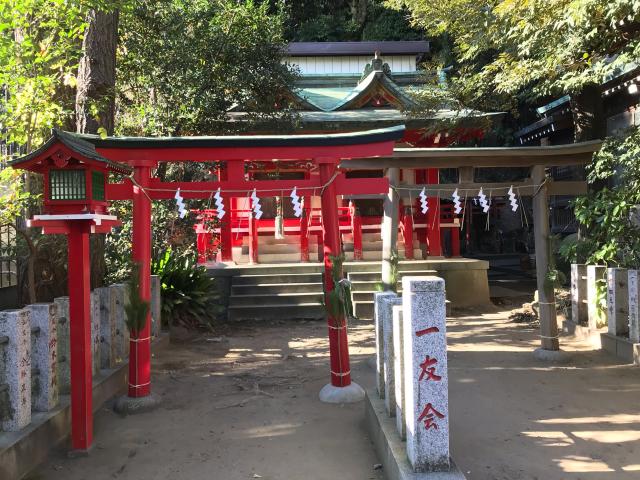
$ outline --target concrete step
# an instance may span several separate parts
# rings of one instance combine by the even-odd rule
[[[272,244],[259,245],[259,256],[267,254],[293,254],[299,256],[300,249],[299,244],[289,244],[285,243],[281,244],[272,243]],[[318,252],[318,244],[309,244],[309,252]]]
[[[286,283],[266,284],[244,285],[232,285],[231,295],[273,294],[292,293],[315,293],[322,296],[323,292],[323,285],[320,281],[316,283]]]
[[[361,301],[353,302],[354,314],[358,319],[373,319],[374,311],[374,304],[373,300],[369,301]]]
[[[374,315],[374,309],[373,292],[371,295],[371,300],[359,300],[353,302],[354,311],[354,315],[359,319],[365,320],[369,319],[373,319]],[[449,316],[451,315],[452,307],[450,300],[446,300],[446,315]]]
[[[381,282],[381,272],[364,272],[352,271],[347,274],[347,278],[353,283],[364,282]],[[398,272],[400,280],[404,275],[421,276],[433,276],[438,274],[435,270],[426,270],[419,270],[403,271],[401,270]]]
[[[373,304],[374,298],[374,294],[380,290],[372,289],[370,290],[352,291],[352,302],[372,302]],[[400,288],[397,293],[400,295],[402,294],[402,290]]]
[[[298,273],[277,272],[275,272],[260,274],[242,274],[233,276],[233,286],[242,285],[267,285],[287,283],[295,284],[298,283],[322,283],[322,275],[320,272]],[[280,270],[276,266],[272,266],[267,270]]]
[[[309,304],[292,304],[270,305],[238,305],[228,307],[228,319],[232,321],[238,320],[259,319],[321,319],[326,317],[324,306],[318,303],[311,303]]]
[[[301,258],[299,251],[297,251],[294,253],[265,253],[259,250],[258,257],[258,262],[265,264],[272,263],[292,263],[299,262]],[[309,255],[312,256],[317,253],[313,252]]]
[[[264,294],[232,295],[229,298],[229,306],[253,306],[296,305],[310,305],[315,304],[322,305],[322,293],[297,293]]]

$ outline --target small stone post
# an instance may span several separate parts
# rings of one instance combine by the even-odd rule
[[[32,391],[32,409],[36,411],[45,412],[49,411],[57,405],[59,400],[57,338],[58,321],[56,303],[39,303],[27,306],[30,313],[31,325],[32,329],[37,328],[38,332],[35,336],[31,357],[33,368],[38,370],[39,374],[38,387]]]
[[[126,323],[126,313],[124,309],[125,306],[128,302],[128,287],[124,284],[118,284],[108,287],[113,290],[115,298],[115,312],[116,334],[116,348],[117,362],[119,363],[124,362],[128,355],[129,333]]]
[[[153,337],[159,337],[161,330],[161,286],[160,277],[157,275],[151,275],[151,319],[152,323],[151,328],[151,333]]]
[[[627,335],[629,331],[628,284],[628,270],[624,268],[607,268],[607,292],[608,326],[608,333],[615,336],[620,336]]]
[[[91,307],[90,313],[91,317],[91,331],[92,345],[91,349],[92,355],[92,375],[95,376],[100,373],[101,365],[100,355],[101,345],[100,339],[101,335],[101,321],[100,300],[100,296],[98,292],[92,291],[90,295]]]
[[[376,351],[376,386],[380,398],[385,398],[385,381],[384,358],[384,335],[383,331],[384,325],[384,319],[386,315],[391,315],[390,307],[387,307],[386,302],[388,298],[397,298],[397,294],[389,290],[384,292],[378,292],[374,293],[374,313],[375,329]]]
[[[61,394],[69,394],[71,378],[70,369],[70,337],[69,304],[69,296],[59,297],[54,299],[54,303],[57,307],[58,335],[58,374],[59,390]]]
[[[17,431],[27,426],[31,421],[31,339],[30,312],[26,309],[12,310],[0,311],[0,337],[7,337],[7,341],[4,345],[3,351],[5,359],[6,374],[5,379],[8,388],[9,410],[6,415],[2,415],[1,427],[2,431]]]
[[[402,304],[392,306],[393,318],[393,334],[394,356],[394,370],[396,422],[398,432],[402,440],[406,440],[406,424],[405,413],[406,409],[404,387],[404,379],[403,330],[403,315]]]
[[[582,264],[571,264],[571,288],[572,310],[572,321],[576,324],[581,324],[585,325],[588,323],[587,298],[586,265]]]
[[[448,382],[446,337],[446,312],[445,283],[443,279],[434,276],[416,277],[406,276],[402,279],[403,295],[403,328],[406,410],[406,445],[408,459],[415,472],[446,471],[450,470],[449,439]]]
[[[116,331],[116,300],[114,291],[109,287],[96,288],[95,292],[99,296],[100,306],[100,360],[102,369],[112,369],[116,367],[117,360],[116,343],[117,336]]]
[[[587,265],[587,287],[588,309],[588,325],[590,329],[596,329],[598,321],[601,317],[601,315],[597,305],[597,285],[599,280],[606,279],[606,267],[597,265]]]
[[[387,415],[393,418],[396,414],[395,380],[394,363],[395,351],[394,351],[393,328],[393,308],[402,304],[402,297],[395,296],[385,297],[384,306],[384,311],[382,316],[383,330],[383,354],[385,393],[385,404]]]
[[[639,270],[628,270],[628,287],[629,327],[629,338],[632,343],[640,343],[640,287]]]

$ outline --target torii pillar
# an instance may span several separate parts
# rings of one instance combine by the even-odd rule
[[[356,383],[351,381],[347,329],[347,320],[341,325],[334,319],[328,316],[328,328],[330,355],[331,382],[322,388],[319,395],[321,401],[328,403],[350,403],[360,401],[364,398],[364,390]],[[324,285],[327,292],[333,290],[334,286],[332,278],[332,263],[330,257],[341,255],[341,246],[339,228],[338,208],[336,200],[336,190],[333,178],[336,171],[337,159],[331,158],[321,158],[315,160],[319,165],[320,180],[324,187],[321,193],[321,200],[323,233]]]
[[[440,221],[440,200],[439,195],[428,197],[427,228],[427,233],[428,255],[431,257],[438,257],[442,256],[441,234]],[[426,170],[426,184],[433,185],[439,184],[439,170],[435,168],[431,168]]]
[[[144,188],[149,188],[151,168],[156,165],[154,161],[134,162],[133,211],[132,255],[134,262],[139,265],[140,285],[140,298],[148,303],[151,299],[151,236],[152,232],[151,221],[151,200]],[[151,350],[150,346],[151,336],[151,315],[149,310],[144,328],[138,332],[130,332],[129,358],[128,395],[117,399],[114,409],[121,413],[135,413],[149,410],[156,407],[160,401],[160,397],[151,393]]]

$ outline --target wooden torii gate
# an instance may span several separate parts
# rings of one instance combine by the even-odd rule
[[[502,189],[503,195],[512,185],[519,195],[533,197],[537,285],[539,298],[541,348],[536,353],[541,358],[554,358],[554,352],[560,352],[558,336],[554,288],[547,280],[550,253],[549,248],[550,233],[548,195],[582,195],[587,193],[587,184],[583,181],[554,181],[547,175],[546,168],[556,166],[584,165],[590,162],[594,153],[601,149],[602,141],[595,141],[556,146],[526,147],[459,148],[396,148],[392,156],[384,158],[357,159],[340,162],[340,169],[375,170],[385,170],[390,183],[389,189],[384,198],[383,247],[382,282],[387,285],[391,284],[391,259],[395,253],[398,227],[398,198],[409,195],[408,191],[413,190],[412,199],[424,187],[428,197],[450,198],[454,190],[469,192],[474,197],[482,187],[485,192]],[[413,169],[440,168],[457,168],[459,172],[459,182],[453,184],[400,186],[397,180],[401,168]],[[485,167],[530,167],[530,178],[523,182],[513,183],[474,183],[474,169]]]
[[[33,168],[48,167],[55,160],[50,157],[63,148],[73,165],[82,165],[90,160],[106,164],[121,165],[121,171],[134,171],[122,181],[104,184],[104,201],[133,200],[132,258],[140,267],[140,295],[143,300],[150,300],[151,240],[151,200],[173,199],[179,189],[184,199],[209,199],[218,189],[228,201],[231,197],[247,197],[251,193],[291,191],[295,187],[300,196],[321,196],[325,276],[325,291],[330,292],[334,287],[331,272],[333,256],[341,252],[338,221],[337,195],[353,195],[382,194],[388,190],[387,178],[347,178],[337,167],[340,161],[353,158],[387,156],[392,154],[395,143],[403,137],[405,127],[401,126],[360,132],[318,135],[177,137],[173,138],[151,137],[104,137],[78,134],[56,130],[50,140],[35,152],[14,162],[17,169],[26,162],[37,163]],[[336,320],[328,317],[329,329],[331,383],[324,388],[334,389],[332,395],[334,400],[344,401],[364,393],[361,388],[351,381],[346,325],[339,325]],[[147,398],[151,402],[150,316],[130,348],[128,398],[139,405]],[[162,162],[220,162],[222,174],[217,181],[187,182],[165,182],[153,177],[152,170]],[[248,180],[245,174],[245,163],[253,161],[277,161],[283,163],[302,160],[313,162],[314,168],[308,178],[296,180]],[[93,214],[89,205],[82,213]],[[72,316],[71,322],[87,321]],[[70,278],[70,288],[75,284]]]

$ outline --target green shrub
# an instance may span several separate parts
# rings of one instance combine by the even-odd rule
[[[223,309],[219,302],[219,297],[214,278],[208,276],[205,267],[197,265],[195,257],[189,256],[180,258],[170,249],[166,249],[152,264],[152,272],[160,277],[162,293],[162,324],[182,325],[188,328],[205,328],[212,329],[215,321]]]

